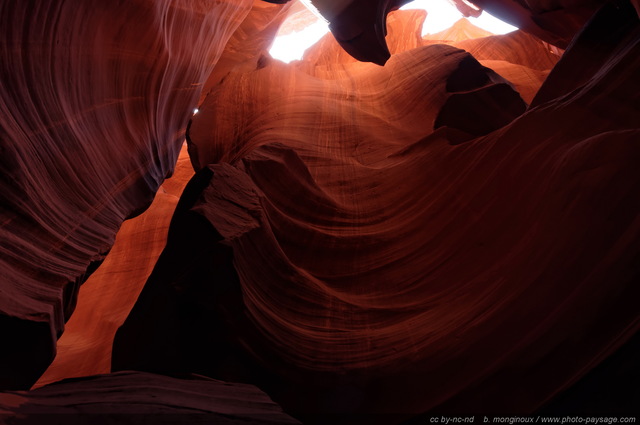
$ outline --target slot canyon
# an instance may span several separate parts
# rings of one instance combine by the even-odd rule
[[[294,62],[281,62],[267,53],[283,24],[295,31],[312,15],[299,0],[0,0],[0,424],[206,423],[211,424],[425,424],[438,415],[637,415],[640,403],[640,7],[638,0],[489,0],[451,0],[466,17],[487,12],[519,28],[497,36],[461,19],[446,31],[421,35],[428,10],[399,9],[407,0],[311,0],[332,30]]]

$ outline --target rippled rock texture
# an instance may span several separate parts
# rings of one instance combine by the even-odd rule
[[[42,373],[55,354],[55,344],[73,310],[82,275],[93,270],[109,250],[122,221],[146,209],[164,178],[171,173],[184,137],[184,129],[199,96],[203,84],[233,31],[251,9],[251,0],[214,2],[190,1],[133,1],[122,4],[51,1],[0,2],[1,51],[0,126],[2,219],[0,324],[5,340],[0,355],[0,386],[6,388],[28,388]]]
[[[10,423],[16,425],[33,425],[45,423],[86,424],[183,424],[187,423],[206,424],[258,424],[270,425],[299,424],[296,420],[288,416],[260,390],[251,385],[228,383],[194,375],[178,378],[139,372],[122,372],[112,374],[65,380],[28,392],[21,391],[0,393],[0,420],[12,415]]]
[[[605,7],[573,41],[569,41],[598,5],[592,2],[490,2],[514,22],[527,15],[520,32],[490,37],[462,20],[443,33],[421,38],[422,11],[385,13],[400,3],[376,0],[365,13],[335,11],[340,44],[328,37],[289,66],[269,58],[264,50],[287,14],[300,6],[250,1],[135,1],[116,6],[64,2],[0,2],[1,62],[2,218],[0,325],[2,333],[0,388],[13,389],[44,385],[68,377],[106,374],[110,368],[179,375],[192,373],[259,386],[288,413],[309,423],[394,423],[423,414],[527,414],[537,411],[618,413],[638,400],[637,392],[597,399],[604,389],[639,387],[632,359],[640,355],[637,342],[640,262],[638,82],[640,36],[636,9],[622,3]],[[5,410],[34,421],[44,405],[76,410],[76,400],[122,407],[134,403],[189,412],[204,403],[223,415],[237,402],[250,410],[255,397],[265,409],[277,409],[253,387],[177,380],[160,375],[121,372],[0,395]],[[61,334],[58,357],[43,376]],[[339,46],[354,37],[348,56]],[[186,134],[189,142],[175,165]],[[386,64],[360,63],[351,56]]]
[[[115,338],[113,364],[116,369],[134,368],[162,372],[195,372],[226,379],[256,382],[287,410],[311,423],[328,413],[334,420],[391,423],[425,411],[533,413],[615,351],[637,331],[640,240],[637,162],[640,158],[637,100],[640,38],[637,19],[614,8],[605,9],[566,51],[565,67],[580,67],[580,51],[603,37],[609,47],[570,90],[562,91],[554,70],[539,92],[551,93],[529,110],[509,85],[462,50],[440,44],[423,46],[392,56],[384,68],[355,62],[272,64],[252,72],[231,74],[206,98],[188,133],[192,162],[199,171],[186,190],[172,222],[168,245],[131,314]],[[521,35],[496,40],[500,59],[535,69],[551,66],[547,58],[527,59],[506,48]],[[242,109],[224,107],[245,95]],[[482,54],[482,40],[467,45]],[[611,21],[620,26],[611,37]]]

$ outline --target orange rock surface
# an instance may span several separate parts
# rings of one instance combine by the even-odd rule
[[[430,415],[622,414],[640,401],[623,389],[637,384],[639,310],[640,237],[638,196],[640,27],[634,3],[600,6],[599,1],[530,1],[478,0],[476,4],[522,28],[506,35],[492,36],[463,20],[439,34],[421,37],[425,11],[390,11],[402,2],[388,0],[341,2],[315,0],[334,31],[306,52],[303,60],[284,65],[265,52],[288,14],[301,14],[299,4],[253,0],[134,0],[121,5],[87,5],[80,1],[0,2],[0,173],[0,331],[0,391],[41,387],[31,392],[0,392],[0,413],[35,422],[44,405],[66,412],[88,403],[124,409],[139,404],[190,412],[212,402],[210,414],[242,413],[228,421],[246,422],[243,411],[280,412],[252,386],[191,381],[190,374],[257,385],[289,414],[306,423],[427,423]],[[294,422],[277,414],[271,423]],[[74,376],[82,380],[51,384]]]
[[[2,192],[3,217],[2,226],[0,318],[8,323],[7,348],[2,354],[1,386],[20,387],[33,383],[55,355],[55,344],[73,310],[77,289],[89,262],[102,260],[123,220],[146,209],[164,178],[174,167],[186,125],[206,79],[229,38],[251,8],[251,0],[211,3],[196,1],[135,1],[120,5],[92,5],[77,1],[67,2],[45,1],[36,3],[2,1],[0,12],[0,26],[2,30],[1,85]],[[14,362],[27,355],[32,364],[24,371]]]
[[[185,145],[181,151],[175,171],[172,177],[164,181],[149,209],[139,216],[124,222],[117,235],[112,249],[96,272],[91,275],[83,285],[79,295],[77,307],[72,317],[66,324],[65,331],[57,344],[57,356],[35,385],[37,387],[66,378],[108,373],[111,366],[111,345],[116,331],[123,323],[136,300],[166,243],[166,238],[170,220],[176,205],[184,187],[194,173],[189,161]]]

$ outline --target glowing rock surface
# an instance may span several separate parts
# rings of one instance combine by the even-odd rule
[[[109,367],[175,374],[197,373],[224,380],[256,384],[289,413],[308,422],[333,422],[394,423],[425,412],[526,414],[553,409],[572,397],[583,413],[633,405],[631,396],[594,400],[595,388],[622,389],[623,376],[638,376],[629,360],[597,373],[620,354],[637,353],[639,257],[638,105],[639,27],[633,6],[605,7],[575,38],[571,38],[599,5],[593,2],[483,2],[525,30],[502,36],[481,35],[464,21],[434,39],[419,37],[424,12],[403,11],[384,16],[394,2],[373,2],[375,13],[351,10],[339,19],[343,44],[349,31],[365,34],[387,18],[386,48],[393,54],[383,66],[357,62],[328,37],[307,53],[305,60],[288,65],[269,59],[265,52],[283,18],[299,6],[244,2],[175,1],[89,6],[77,2],[0,3],[1,109],[0,121],[2,188],[0,322],[3,335],[1,388],[27,388],[74,376],[105,374]],[[139,397],[126,382],[174,379],[155,375],[115,374],[80,381],[88,392],[113,379],[127,399]],[[377,37],[374,44],[353,43],[351,53],[379,60],[384,48]],[[187,407],[192,400],[166,392],[159,403]],[[58,384],[19,395],[24,400],[54,391]],[[59,355],[44,376],[59,335]],[[0,394],[11,412],[16,393]],[[184,150],[175,164],[186,133],[189,139],[189,158]],[[250,406],[251,390],[239,402]],[[201,98],[200,113],[190,117]]]

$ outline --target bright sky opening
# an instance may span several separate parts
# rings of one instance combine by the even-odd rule
[[[328,25],[323,21],[319,19],[301,31],[285,35],[277,35],[270,50],[271,56],[284,62],[288,62],[301,59],[305,50],[314,44],[328,32]],[[463,16],[448,0],[416,0],[405,5],[401,9],[424,9],[428,11],[426,20],[423,29],[423,35],[437,33],[450,27]],[[483,11],[479,18],[468,18],[471,23],[494,34],[504,34],[516,30],[517,28],[502,21]]]

